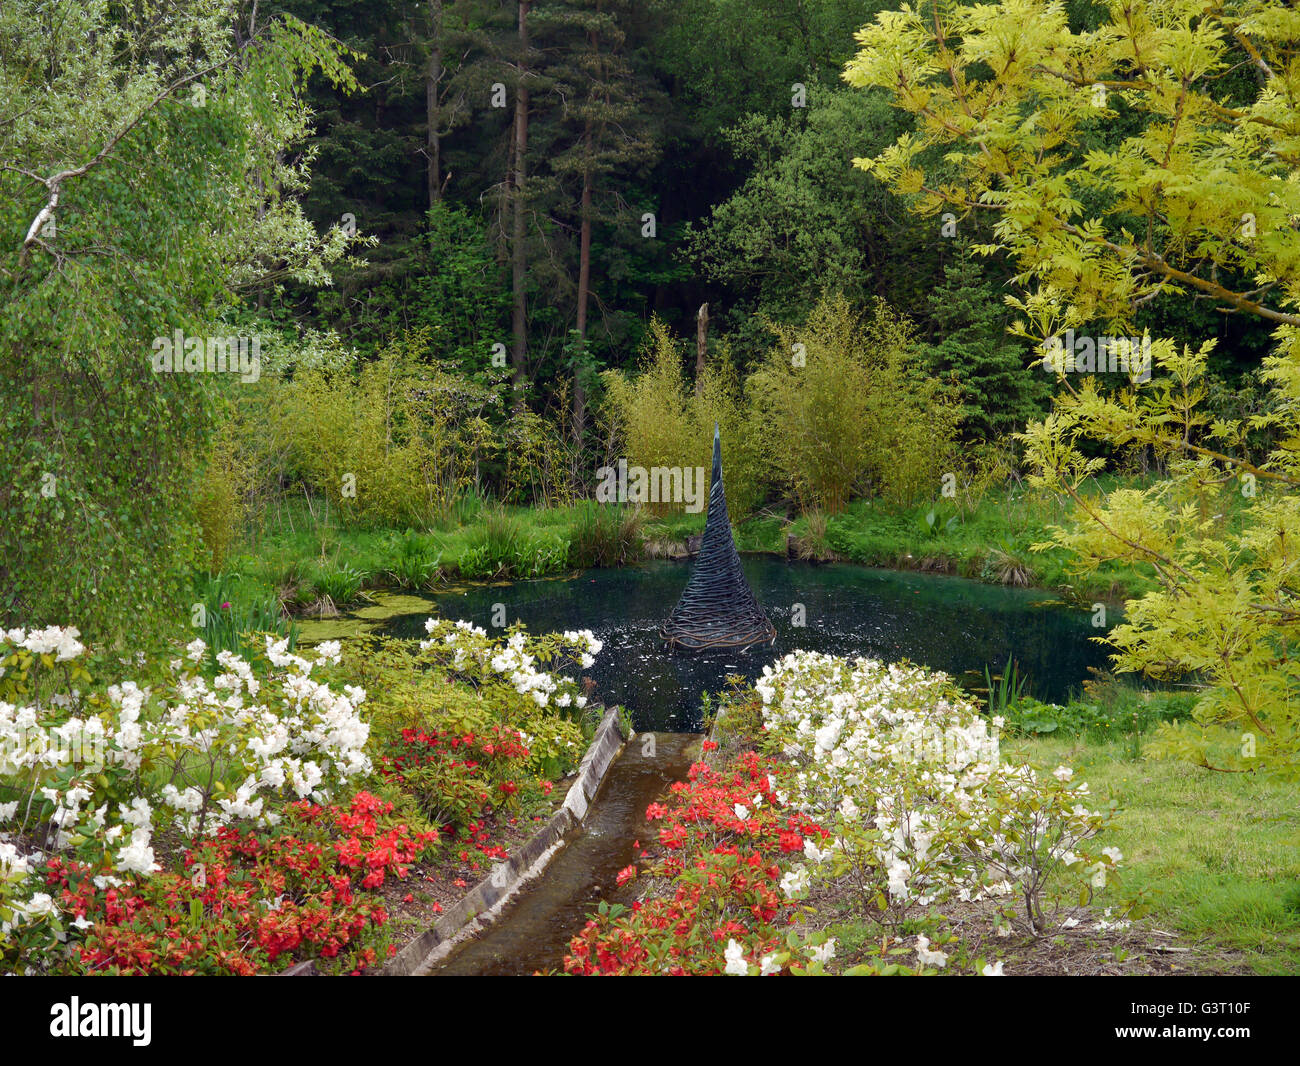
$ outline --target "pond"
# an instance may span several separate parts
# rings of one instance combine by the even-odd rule
[[[657,632],[689,580],[690,563],[655,561],[625,568],[593,570],[557,579],[469,587],[427,596],[432,611],[446,618],[466,619],[493,632],[494,610],[509,623],[521,621],[533,632],[590,628],[605,645],[594,666],[585,673],[596,683],[596,699],[629,707],[637,730],[696,732],[701,726],[700,693],[722,691],[729,673],[754,679],[765,665],[794,648],[913,662],[946,671],[963,683],[982,688],[984,667],[997,675],[1011,654],[1029,683],[1026,692],[1046,701],[1063,701],[1108,660],[1089,611],[1046,603],[1050,593],[989,585],[960,578],[872,569],[848,564],[801,564],[755,555],[742,559],[746,578],[777,628],[776,644],[738,652],[717,652],[702,656],[666,653]],[[423,636],[426,612],[392,616],[378,631],[401,636]]]

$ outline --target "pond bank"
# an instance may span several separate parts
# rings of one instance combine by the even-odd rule
[[[466,516],[462,524],[422,531],[353,529],[288,515],[281,526],[268,528],[226,564],[231,596],[259,604],[272,597],[280,610],[296,617],[325,618],[363,602],[367,593],[436,591],[458,581],[516,580],[565,574],[592,566],[624,565],[655,558],[687,558],[691,540],[703,531],[704,515],[655,516],[612,509],[605,519],[591,520],[592,508],[579,507],[487,509]],[[760,513],[733,526],[737,547],[745,555],[843,562],[904,571],[951,574],[990,584],[1044,589],[1075,603],[1117,603],[1149,587],[1149,578],[1135,568],[1108,567],[1084,579],[1072,575],[1061,551],[1033,552],[1030,546],[1047,539],[1050,526],[1068,521],[1063,504],[1024,492],[992,491],[964,511],[950,502],[901,509],[861,500],[824,519]]]

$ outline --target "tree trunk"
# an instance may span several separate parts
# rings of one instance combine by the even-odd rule
[[[580,447],[585,433],[586,395],[581,379],[582,363],[585,352],[589,298],[591,246],[591,213],[593,176],[589,165],[584,171],[581,204],[581,218],[576,323],[578,346],[573,371],[572,429],[574,442]],[[583,136],[590,154],[590,123]]]
[[[697,313],[697,353],[695,376],[695,390],[697,396],[702,395],[707,351],[708,307],[708,303],[703,303]]]
[[[513,212],[512,247],[512,287],[513,291],[512,314],[512,383],[514,394],[514,409],[521,410],[524,403],[524,374],[526,363],[526,280],[527,262],[525,244],[525,215],[524,188],[526,176],[526,162],[529,96],[527,86],[528,16],[532,0],[518,0],[518,26],[520,53],[514,140],[514,169],[512,186]]]
[[[441,144],[440,126],[442,117],[439,96],[439,88],[443,73],[442,54],[443,0],[430,0],[431,38],[431,49],[426,74],[427,157],[428,161],[427,176],[428,203],[431,209],[441,199],[442,183],[440,154]]]

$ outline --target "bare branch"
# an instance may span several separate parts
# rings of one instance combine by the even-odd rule
[[[112,136],[91,159],[78,166],[65,169],[45,178],[11,166],[6,167],[20,172],[44,185],[48,192],[48,199],[31,224],[21,247],[17,265],[20,272],[26,266],[31,248],[37,244],[37,236],[46,223],[53,217],[59,201],[63,183],[83,176],[104,161],[125,136],[164,101],[186,85],[221,68],[231,61],[232,57],[191,73],[175,81],[162,90],[138,113]]]

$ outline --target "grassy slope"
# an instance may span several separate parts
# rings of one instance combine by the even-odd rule
[[[1181,763],[1132,760],[1122,742],[1099,745],[1064,739],[1005,740],[1005,754],[1049,769],[1063,762],[1074,767],[1101,802],[1114,798],[1122,808],[1108,837],[1124,854],[1123,891],[1145,889],[1155,910],[1148,920],[1200,942],[1228,961],[1247,965],[1260,974],[1299,974],[1300,965],[1300,785],[1244,775],[1212,773]]]
[[[1067,520],[1061,502],[1011,488],[988,493],[976,504],[959,509],[953,501],[925,502],[905,509],[862,500],[827,520],[824,537],[810,534],[808,518],[762,514],[745,519],[734,528],[740,551],[785,553],[788,535],[808,542],[812,554],[881,567],[945,571],[996,583],[1007,580],[1009,570],[1018,571],[1037,587],[1050,588],[1080,600],[1117,599],[1146,587],[1148,578],[1135,568],[1109,567],[1083,580],[1071,574],[1060,551],[1032,552],[1031,545],[1045,539],[1048,526]],[[432,553],[440,553],[443,573],[453,577],[464,554],[484,533],[487,512],[473,504],[444,523],[409,536],[405,531],[345,529],[308,511],[302,501],[293,501],[269,511],[262,529],[244,540],[226,566],[226,573],[238,575],[239,596],[246,600],[263,599],[279,587],[309,580],[324,569],[345,565],[366,573],[366,586],[389,586],[388,572],[411,537]],[[545,567],[551,572],[563,571],[563,545],[569,540],[579,512],[575,507],[508,509],[526,541],[553,547]],[[703,529],[704,514],[646,516],[643,529],[650,542],[679,544]],[[927,525],[926,518],[933,510],[936,521]]]
[[[987,494],[972,506],[959,508],[953,500],[927,501],[908,508],[890,508],[877,502],[859,501],[827,521],[826,542],[838,555],[865,564],[906,569],[933,569],[998,583],[1009,569],[1021,570],[1033,586],[1069,592],[1080,598],[1117,600],[1149,586],[1149,577],[1137,568],[1110,564],[1083,579],[1072,574],[1062,551],[1034,552],[1031,546],[1047,539],[1049,526],[1069,524],[1069,510],[1059,499],[1012,487]]]

